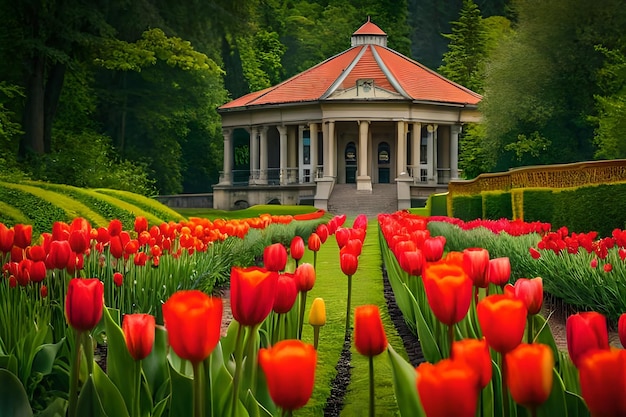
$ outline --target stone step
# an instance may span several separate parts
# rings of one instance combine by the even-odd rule
[[[357,191],[356,184],[336,184],[334,188],[328,203],[328,211],[334,214],[343,214],[352,215],[365,214],[370,218],[374,218],[380,213],[389,213],[397,211],[397,189],[395,184],[373,184],[372,192]]]

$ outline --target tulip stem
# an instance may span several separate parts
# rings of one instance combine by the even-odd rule
[[[350,325],[351,307],[351,303],[352,281],[352,275],[347,276],[348,280],[348,284],[347,303],[346,319],[345,334],[349,336],[350,330]]]
[[[502,358],[502,390],[503,412],[503,417],[510,417],[510,409],[508,389],[507,382],[507,370],[506,361],[503,354],[501,354]]]
[[[74,353],[70,376],[69,396],[68,407],[68,417],[76,417],[78,394],[78,383],[80,371],[80,361],[82,331],[74,330],[75,334]]]
[[[257,359],[257,355],[258,347],[256,341],[256,336],[258,332],[259,324],[249,327],[249,331],[246,342],[247,343],[246,350],[246,364],[250,366],[251,373],[250,374],[250,388],[252,393],[256,395],[256,379]],[[280,314],[277,321],[280,323]]]
[[[375,397],[374,392],[375,394],[374,375],[374,357],[369,355],[369,377],[370,375],[369,382],[369,417],[375,417]]]
[[[298,339],[301,340],[302,338],[303,325],[306,306],[307,291],[300,291],[300,302],[299,319],[298,326],[299,324],[298,335]]]
[[[235,369],[233,377],[233,387],[231,409],[231,416],[235,417],[238,404],[239,390],[239,383],[241,375],[242,361],[242,338],[243,326],[238,325],[236,338],[235,345],[234,355],[235,363]]]
[[[452,356],[452,354],[454,339],[454,325],[449,325],[448,327],[448,331],[449,351],[449,358],[453,357]]]
[[[194,379],[193,380],[193,391],[194,413],[194,417],[204,417],[204,403],[203,380],[203,369],[202,362],[195,363],[195,361],[192,365]]]
[[[533,317],[532,315],[528,314],[527,317],[527,342],[528,344],[532,344],[534,340]]]
[[[135,389],[135,394],[133,397],[133,404],[132,406],[133,408],[131,416],[135,417],[140,417],[141,413],[140,411],[141,375],[141,360],[136,360],[134,364]]]
[[[314,347],[316,351],[318,347],[320,328],[322,326],[317,326],[315,325],[313,326],[314,334]]]

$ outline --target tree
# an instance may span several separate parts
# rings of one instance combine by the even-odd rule
[[[486,72],[485,97],[481,106],[487,133],[482,147],[491,151],[491,159],[496,170],[505,170],[514,166],[548,163],[563,163],[591,159],[593,155],[592,137],[594,129],[590,118],[596,111],[594,97],[599,91],[597,75],[605,60],[595,46],[611,38],[611,31],[620,31],[610,22],[611,13],[618,14],[619,0],[601,0],[591,3],[581,0],[557,0],[549,2],[539,2],[532,0],[516,0],[514,4],[517,20],[514,35],[504,38],[490,57]]]
[[[464,0],[458,21],[452,22],[452,33],[443,36],[450,40],[448,50],[443,56],[443,64],[438,71],[448,78],[476,92],[481,92],[483,83],[483,65],[486,49],[486,32],[478,6],[471,0]]]

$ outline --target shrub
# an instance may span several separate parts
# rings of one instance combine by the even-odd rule
[[[452,207],[453,217],[455,217],[467,221],[479,218],[482,216],[482,197],[479,193],[475,195],[461,195],[453,197],[452,202]]]
[[[512,206],[512,197],[510,192],[496,191],[482,192],[482,219],[491,219],[495,220],[503,218],[512,219],[513,215]]]

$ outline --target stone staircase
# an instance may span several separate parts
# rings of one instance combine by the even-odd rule
[[[397,211],[397,188],[395,183],[391,184],[372,184],[373,188],[371,193],[362,191],[357,191],[356,184],[335,184],[332,193],[328,202],[328,211],[333,214],[343,214],[352,215],[365,214],[370,218],[374,218],[380,213],[392,213]]]

